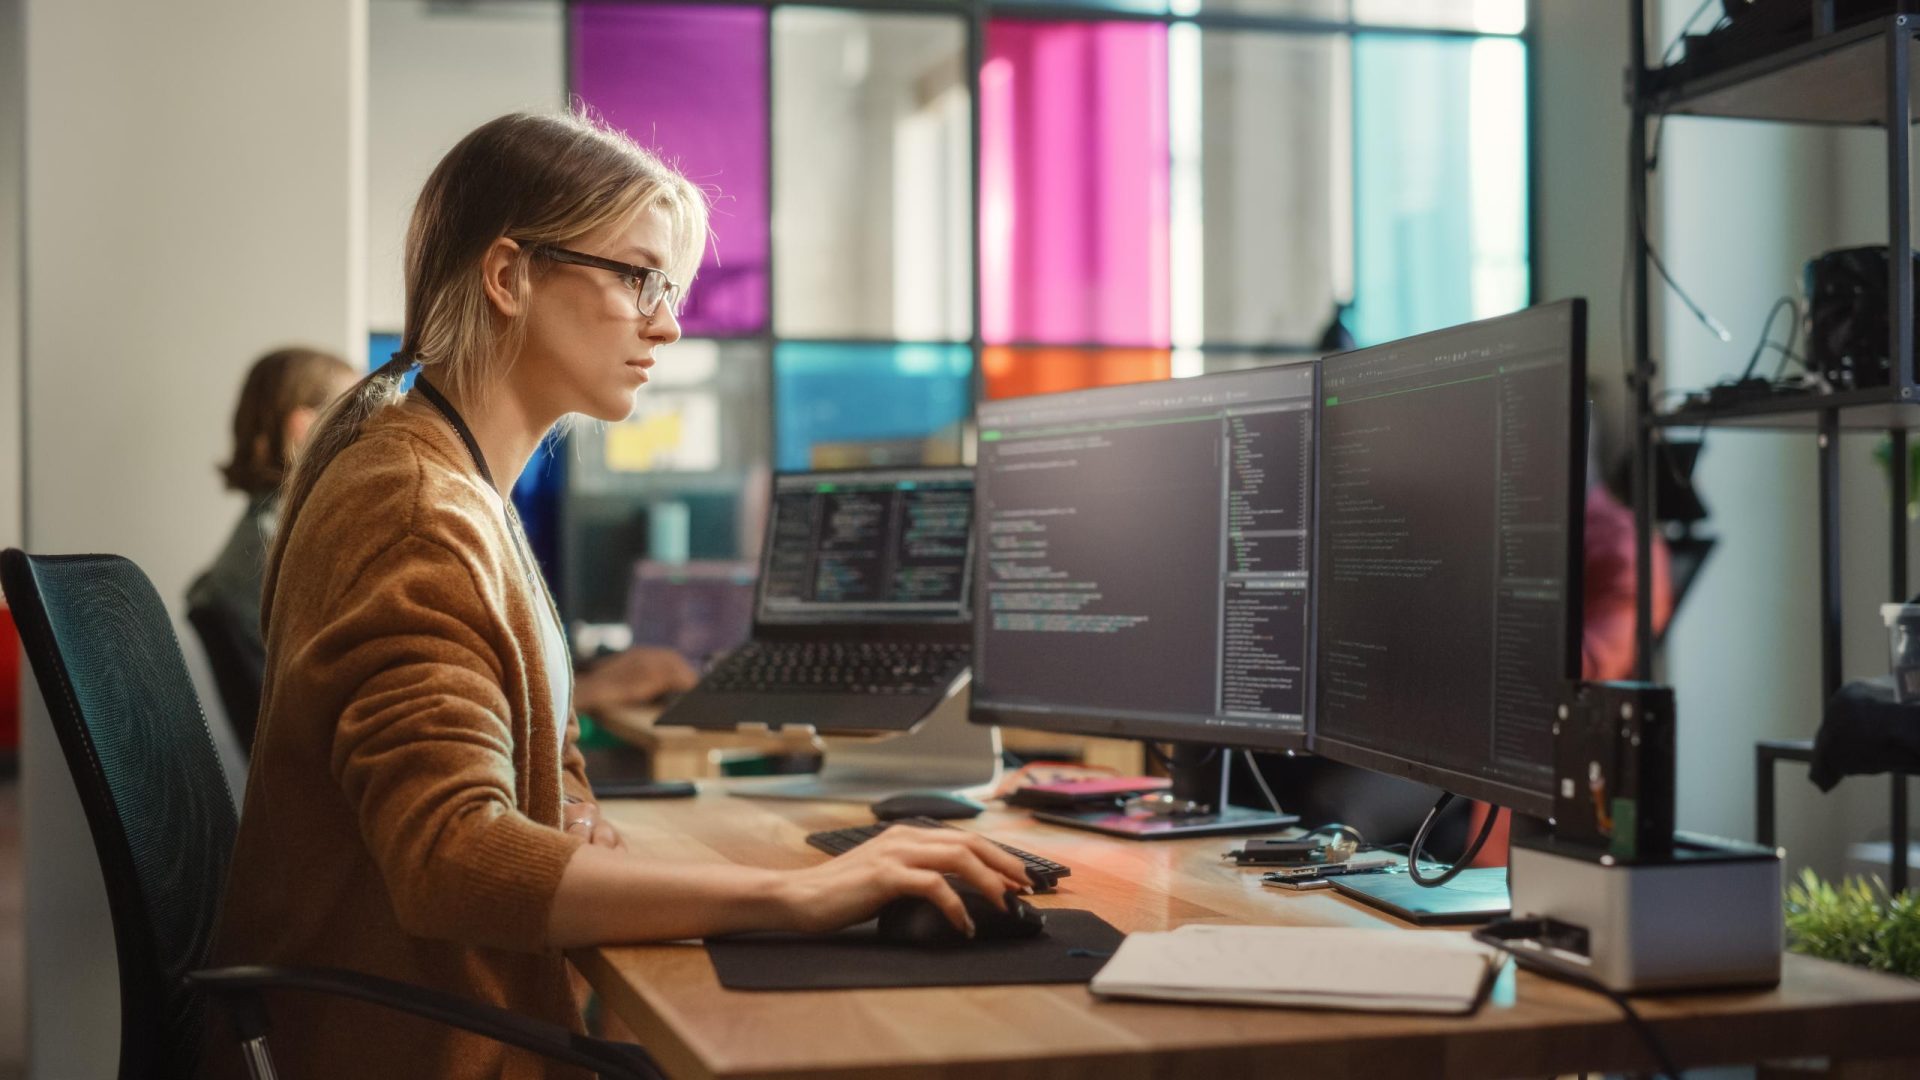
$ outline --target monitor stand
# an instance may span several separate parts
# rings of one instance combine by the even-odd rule
[[[823,766],[815,776],[766,782],[752,781],[731,785],[731,793],[742,797],[870,803],[905,791],[955,791],[994,787],[1002,777],[1001,742],[998,727],[970,723],[967,716],[970,697],[966,680],[961,686],[909,731],[878,737],[821,736]]]
[[[1031,813],[1038,820],[1135,840],[1175,839],[1201,836],[1273,832],[1298,824],[1298,815],[1233,806],[1226,799],[1232,751],[1202,744],[1175,743],[1172,751],[1171,788],[1161,797],[1173,805],[1157,810],[1151,807],[1153,796],[1133,801],[1129,810],[1065,811],[1036,810]]]

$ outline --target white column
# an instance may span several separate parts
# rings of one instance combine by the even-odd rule
[[[177,617],[190,576],[210,560],[242,504],[217,481],[240,379],[254,357],[280,344],[308,343],[356,357],[364,348],[365,0],[25,0],[26,105],[25,194],[26,543],[33,552],[111,552],[129,556],[147,572]],[[117,994],[112,943],[89,836],[44,713],[29,690],[23,749],[30,1073],[47,1077],[111,1076],[117,1056]]]

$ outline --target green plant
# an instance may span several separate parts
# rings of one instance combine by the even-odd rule
[[[1837,886],[1824,882],[1810,868],[1785,890],[1785,919],[1791,951],[1920,979],[1920,895],[1910,892],[1890,896],[1880,880],[1845,879]]]
[[[1920,516],[1920,440],[1911,440],[1908,445],[1907,496],[1907,508],[1909,517]],[[1876,445],[1873,452],[1876,462],[1884,469],[1891,470],[1892,450],[1890,437],[1882,436]]]

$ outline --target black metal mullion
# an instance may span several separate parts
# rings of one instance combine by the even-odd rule
[[[1914,278],[1912,257],[1910,177],[1911,129],[1910,101],[1912,24],[1908,16],[1896,17],[1888,32],[1887,148],[1889,183],[1889,355],[1895,368],[1891,379],[1906,395],[1914,381]],[[1890,431],[1890,582],[1893,601],[1902,602],[1908,598],[1907,529],[1908,437],[1903,427]],[[1896,770],[1890,774],[1889,876],[1895,893],[1906,890],[1909,877],[1908,842],[1908,790],[1906,774]]]
[[[1654,641],[1651,574],[1652,544],[1653,373],[1650,348],[1647,218],[1648,188],[1645,161],[1648,116],[1645,92],[1646,76],[1644,0],[1634,0],[1631,7],[1629,93],[1631,105],[1628,174],[1630,208],[1631,292],[1624,300],[1634,306],[1631,389],[1634,412],[1631,491],[1635,515],[1635,677],[1642,681],[1652,681]]]
[[[1204,29],[1269,31],[1279,33],[1351,34],[1362,31],[1389,35],[1472,39],[1493,38],[1524,39],[1527,32],[1490,31],[1446,26],[1358,22],[1350,17],[1330,19],[1203,9],[1190,15],[1090,7],[1061,3],[997,3],[992,0],[626,0],[637,5],[668,2],[700,6],[728,6],[803,7],[893,13],[966,15],[978,19],[999,18],[1029,21],[1074,22],[1126,22],[1197,25]]]
[[[985,255],[981,220],[982,198],[982,155],[983,133],[981,92],[981,72],[986,59],[988,12],[985,0],[969,0],[967,25],[967,51],[970,100],[969,169],[970,224],[972,259],[969,281],[970,303],[970,330],[968,341],[971,359],[968,426],[977,429],[977,407],[985,397],[982,277]],[[963,441],[962,454],[964,459],[966,448]]]
[[[1839,412],[1829,407],[1819,412],[1817,442],[1818,464],[1818,516],[1820,579],[1820,616],[1821,704],[1830,700],[1839,689],[1842,679],[1841,635],[1842,631],[1841,607],[1842,597],[1840,536]]]

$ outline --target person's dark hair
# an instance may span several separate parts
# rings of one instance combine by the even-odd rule
[[[219,467],[227,488],[255,497],[273,492],[280,486],[292,465],[291,448],[286,445],[287,418],[300,408],[319,410],[328,405],[343,380],[352,378],[356,371],[339,356],[313,348],[292,347],[275,350],[257,359],[247,374],[233,418],[233,448],[231,460]]]

